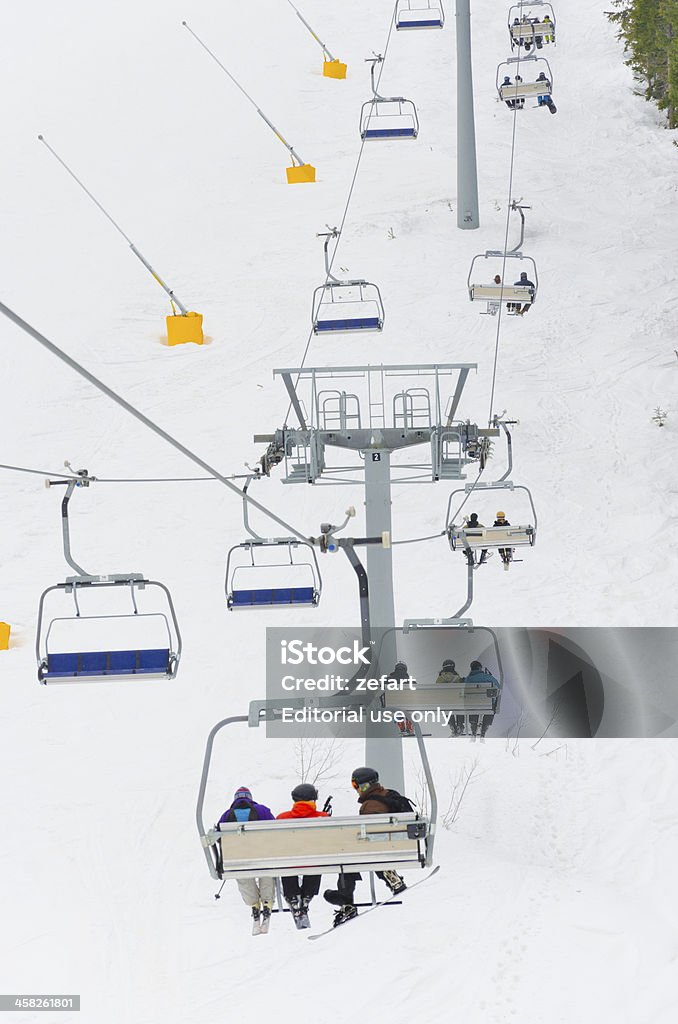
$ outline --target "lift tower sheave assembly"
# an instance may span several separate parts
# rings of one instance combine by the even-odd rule
[[[367,536],[384,538],[386,543],[369,545],[366,552],[370,620],[374,632],[384,633],[379,652],[379,672],[390,673],[398,660],[395,627],[395,610],[391,539],[391,485],[465,479],[464,467],[487,457],[491,437],[498,435],[498,428],[483,428],[457,417],[463,389],[475,363],[440,363],[430,364],[337,366],[274,369],[274,376],[282,378],[298,425],[287,425],[266,438],[271,442],[266,458],[267,465],[282,465],[284,483],[331,484],[358,484],[364,486]],[[393,726],[384,725],[384,732],[367,735],[365,760],[392,788],[404,789],[402,740]],[[337,449],[345,456],[337,461]]]

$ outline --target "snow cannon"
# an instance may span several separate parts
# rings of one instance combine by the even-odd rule
[[[166,317],[167,337],[169,346],[191,343],[202,345],[204,341],[202,326],[203,318],[202,314],[192,311],[188,311],[184,314],[171,314]]]
[[[323,76],[329,78],[341,80],[346,79],[347,69],[347,64],[335,59],[331,60],[324,60],[323,67]]]
[[[287,181],[289,184],[300,183],[310,183],[316,181],[316,168],[309,164],[294,164],[286,169]]]

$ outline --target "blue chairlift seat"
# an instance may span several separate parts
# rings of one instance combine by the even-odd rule
[[[425,19],[402,22],[396,26],[400,29],[429,28],[443,28],[443,23],[439,16]]]
[[[416,132],[414,127],[405,127],[399,128],[396,127],[392,128],[366,128],[363,134],[364,139],[412,138],[416,138]]]
[[[252,607],[287,605],[310,606],[318,605],[319,593],[312,587],[286,587],[280,588],[233,590],[229,600],[229,607],[243,608]]]
[[[57,653],[47,655],[46,666],[42,673],[42,678],[93,677],[136,675],[170,675],[170,652],[168,648],[124,651]]]
[[[381,330],[382,326],[382,321],[377,317],[359,317],[350,319],[344,318],[318,320],[315,329],[316,333],[330,333],[334,331],[341,332],[360,330]]]

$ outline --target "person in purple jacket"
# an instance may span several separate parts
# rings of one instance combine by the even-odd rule
[[[251,909],[254,927],[260,923],[267,929],[275,896],[275,881],[273,877],[236,879],[242,899]],[[268,807],[254,801],[250,790],[246,787],[241,787],[235,792],[233,801],[228,809],[221,816],[218,823],[266,820],[274,820],[275,816]]]

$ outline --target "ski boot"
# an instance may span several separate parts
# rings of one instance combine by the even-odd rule
[[[334,916],[333,927],[336,927],[358,916],[358,911],[356,906],[352,904],[346,904],[340,907],[335,912]]]
[[[310,928],[311,926],[308,914],[310,900],[306,897],[301,897],[298,911],[295,914],[295,923],[298,929],[303,929]]]
[[[256,935],[261,934],[261,917],[259,905],[258,904],[252,907],[252,935]]]
[[[392,895],[397,895],[404,891],[407,887],[407,886],[403,878],[394,870],[387,870],[382,873],[383,879],[391,891]]]
[[[272,909],[270,903],[264,901],[260,916],[260,933],[264,934],[268,933],[271,919],[271,915]]]

